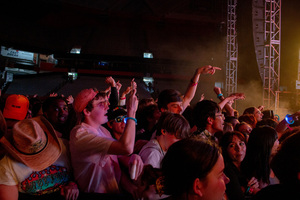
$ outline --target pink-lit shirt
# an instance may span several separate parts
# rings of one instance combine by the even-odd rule
[[[74,172],[74,176],[75,180],[78,184],[80,190],[90,193],[119,193],[119,189],[118,185],[120,180],[121,175],[121,171],[119,165],[118,160],[116,155],[111,155],[107,154],[109,148],[111,144],[114,140],[111,136],[108,130],[101,126],[97,129],[96,129],[85,123],[84,123],[73,128],[70,135],[70,145],[71,159]]]

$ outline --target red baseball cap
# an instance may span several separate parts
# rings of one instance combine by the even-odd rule
[[[88,104],[97,94],[97,92],[93,91],[95,90],[91,88],[89,89],[85,89],[79,92],[79,94],[75,97],[73,105],[75,112],[81,113]]]
[[[3,116],[6,118],[10,119],[21,120],[25,119],[26,116],[29,108],[29,102],[28,98],[22,95],[14,94],[7,97],[5,105],[3,112]]]

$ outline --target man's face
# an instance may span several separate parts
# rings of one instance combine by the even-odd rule
[[[114,134],[122,135],[125,129],[125,127],[124,116],[122,115],[120,116],[117,117],[117,118],[110,121],[111,127],[112,130]]]
[[[53,126],[60,125],[65,123],[68,117],[68,107],[65,101],[61,99],[57,99],[53,104],[52,103],[46,112],[44,114],[48,120]]]
[[[215,115],[215,119],[214,119],[212,124],[212,128],[214,131],[215,132],[219,131],[223,131],[224,123],[224,119],[225,119],[223,114],[221,112],[217,112]]]
[[[100,97],[99,99],[93,101],[93,107],[92,111],[90,111],[89,115],[90,121],[91,119],[94,123],[101,124],[99,125],[106,123],[107,121],[107,117],[106,115],[109,108],[109,102],[107,97],[103,98],[104,97]]]
[[[182,102],[169,102],[171,103],[167,104],[167,111],[171,112],[172,113],[181,114],[181,113],[183,109]]]

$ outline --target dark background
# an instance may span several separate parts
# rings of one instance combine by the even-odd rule
[[[226,32],[227,0],[191,0],[187,1],[181,0],[166,1],[156,0],[108,0],[90,1],[72,0],[58,1],[43,0],[39,1],[1,1],[0,6],[0,28],[0,44],[7,47],[45,54],[54,54],[55,58],[59,59],[59,63],[55,68],[71,69],[70,68],[104,71],[96,75],[90,71],[79,75],[78,80],[67,84],[57,92],[75,95],[82,88],[92,87],[105,88],[103,81],[108,72],[113,72],[112,75],[123,83],[125,89],[132,77],[136,77],[140,84],[141,97],[150,95],[143,89],[141,78],[147,74],[155,77],[155,86],[158,91],[167,88],[174,88],[184,92],[190,78],[197,67],[209,64],[223,68],[222,72],[217,72],[213,77],[207,76],[202,77],[194,102],[200,98],[201,93],[205,93],[206,98],[216,99],[212,89],[216,81],[225,84],[226,48]],[[259,76],[254,50],[250,0],[240,0],[238,4],[238,34],[239,52],[238,75],[238,92],[245,92],[247,97],[246,101],[240,102],[241,107],[261,105],[262,99],[261,80]],[[285,87],[287,91],[296,92],[295,82],[298,78],[299,38],[299,1],[295,0],[282,1],[281,52],[281,70],[280,85]],[[16,93],[44,95],[66,79],[64,74],[56,72],[56,73],[20,76],[16,75],[13,82],[8,89],[7,93]],[[81,55],[72,56],[67,53],[75,46],[81,47]],[[106,66],[95,66],[95,59],[109,61],[112,65]],[[287,103],[287,107],[296,107],[297,96],[293,95]],[[147,51],[153,53],[154,59],[150,61],[143,59],[142,54]],[[3,59],[0,67],[6,66]]]

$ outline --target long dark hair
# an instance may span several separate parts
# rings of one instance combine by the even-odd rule
[[[250,135],[247,145],[247,149],[245,158],[242,163],[241,166],[242,173],[249,179],[254,176],[259,180],[261,180],[265,183],[269,184],[270,166],[270,161],[271,151],[273,146],[275,142],[278,137],[275,129],[269,126],[261,126],[253,129]]]

